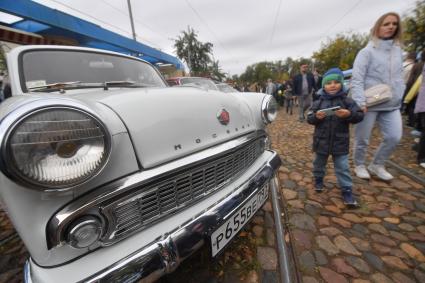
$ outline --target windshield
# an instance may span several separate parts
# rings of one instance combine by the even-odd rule
[[[227,84],[217,84],[218,89],[223,92],[229,93],[234,92],[238,92],[237,90]]]
[[[62,84],[69,85],[69,82],[78,83],[81,85],[94,84],[102,85],[108,82],[130,82],[133,84],[156,87],[166,87],[165,83],[154,67],[144,62],[137,60],[109,54],[69,50],[36,50],[24,53],[22,58],[23,90],[42,88],[47,85]]]
[[[217,88],[214,83],[214,82],[208,79],[202,78],[197,78],[190,77],[186,78],[183,78],[180,80],[182,85],[189,84],[193,84],[198,86],[203,87],[209,90],[217,90]]]

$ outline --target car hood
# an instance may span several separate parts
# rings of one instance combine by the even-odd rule
[[[109,90],[107,95],[103,92],[97,95],[92,93],[90,96],[115,111],[125,124],[131,137],[137,156],[143,168],[149,168],[180,157],[193,153],[255,130],[255,122],[251,110],[245,101],[233,95],[216,91],[206,91],[201,89],[189,87],[174,88]],[[227,125],[221,124],[216,115],[224,109],[229,113],[230,120]],[[81,96],[81,100],[89,98]]]

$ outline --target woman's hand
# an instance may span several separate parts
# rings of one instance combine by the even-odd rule
[[[351,111],[347,109],[340,109],[335,111],[335,115],[340,118],[346,118],[350,116],[351,115]]]
[[[367,112],[367,108],[368,107],[364,106],[360,109],[365,113]]]

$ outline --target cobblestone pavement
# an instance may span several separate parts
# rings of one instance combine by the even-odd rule
[[[360,209],[346,209],[341,200],[332,163],[328,164],[328,175],[325,179],[326,191],[320,194],[314,192],[312,174],[312,155],[311,148],[313,125],[297,122],[298,114],[290,115],[280,111],[277,121],[270,128],[273,146],[282,157],[283,165],[278,172],[281,185],[281,191],[288,209],[289,224],[295,252],[303,282],[307,283],[322,282],[336,283],[351,282],[355,283],[378,282],[425,282],[425,191],[423,186],[390,168],[389,170],[396,178],[388,183],[373,179],[366,181],[353,177],[355,194],[360,202]],[[411,148],[412,138],[406,128],[403,140],[392,158],[398,164],[423,176],[425,171],[415,164],[415,155]],[[375,135],[379,132],[375,131],[370,148],[375,149],[380,141]]]

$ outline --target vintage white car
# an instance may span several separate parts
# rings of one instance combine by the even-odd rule
[[[169,88],[157,69],[147,62],[122,54],[87,48],[56,46],[26,46],[17,48],[6,54],[10,85],[9,98],[0,104],[0,199],[31,256],[25,267],[25,281],[30,282],[150,282],[175,270],[179,263],[205,244],[210,247],[211,256],[216,256],[243,227],[266,200],[270,185],[281,162],[277,154],[270,150],[265,126],[274,120],[276,115],[276,104],[272,96],[256,93],[226,93],[191,87]]]

